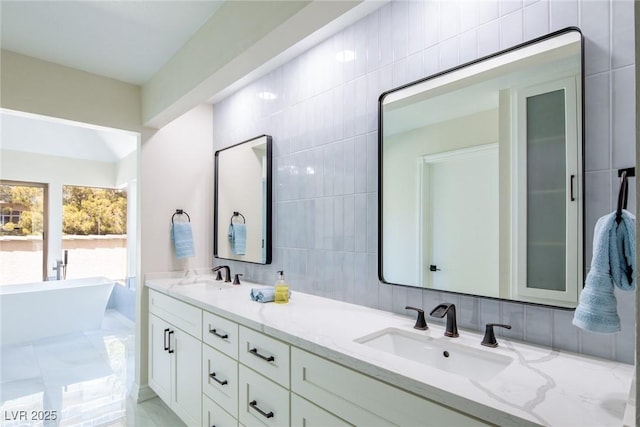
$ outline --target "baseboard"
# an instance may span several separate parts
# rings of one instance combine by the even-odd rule
[[[158,395],[147,385],[149,384],[141,386],[136,383],[133,383],[131,393],[131,397],[135,402],[139,403],[156,397]]]

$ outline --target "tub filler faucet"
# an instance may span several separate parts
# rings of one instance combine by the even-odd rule
[[[68,250],[64,250],[64,261],[62,260],[56,260],[56,266],[52,269],[57,272],[56,273],[56,280],[66,280],[66,271],[68,259]]]

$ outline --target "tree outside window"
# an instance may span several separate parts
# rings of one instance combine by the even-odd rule
[[[94,188],[71,186],[63,186],[63,234],[72,235],[126,235],[127,203],[126,192],[115,189]]]
[[[63,238],[62,249],[68,251],[67,279],[96,276],[104,276],[111,279],[124,282],[127,276],[127,194],[124,190],[73,186],[63,186],[63,222],[62,226]]]

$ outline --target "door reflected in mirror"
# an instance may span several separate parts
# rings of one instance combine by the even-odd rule
[[[578,29],[570,28],[382,94],[379,103],[380,208],[379,277],[382,282],[569,308],[576,306],[583,283],[583,103],[582,36]]]
[[[271,264],[271,214],[272,138],[266,134],[215,152],[214,232],[214,256],[218,258],[262,264]]]

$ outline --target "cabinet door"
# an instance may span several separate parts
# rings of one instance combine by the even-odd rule
[[[149,371],[149,385],[166,404],[170,406],[171,398],[171,379],[172,375],[171,368],[171,354],[168,353],[168,343],[171,326],[166,322],[150,313],[149,318]]]
[[[517,116],[518,139],[515,152],[516,157],[514,166],[517,178],[514,197],[515,248],[517,255],[514,271],[517,294],[532,299],[563,301],[570,305],[577,303],[582,258],[581,247],[581,163],[579,146],[580,118],[577,113],[577,82],[575,78],[568,78],[518,90]]]
[[[201,359],[202,346],[201,342],[197,339],[174,327],[175,332],[172,337],[170,345],[171,347],[174,365],[174,383],[171,408],[189,425],[200,426],[202,398],[201,371],[202,366]]]

